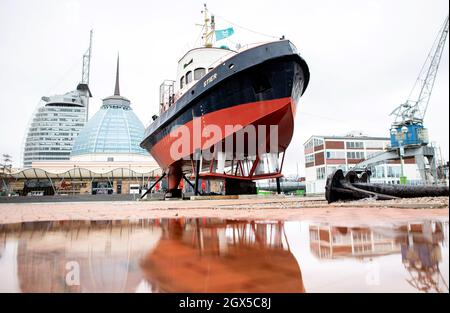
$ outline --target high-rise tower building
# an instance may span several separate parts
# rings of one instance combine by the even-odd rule
[[[89,48],[83,56],[83,61],[82,80],[78,85],[76,89],[62,95],[44,96],[35,112],[27,131],[23,153],[23,163],[24,167],[31,167],[32,162],[37,161],[46,161],[69,160],[74,141],[87,122],[88,116],[89,97],[92,96],[88,86],[92,39],[92,30],[91,32]]]

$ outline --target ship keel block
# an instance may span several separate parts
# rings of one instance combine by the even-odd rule
[[[225,195],[232,195],[253,194],[257,194],[256,182],[252,181],[239,179],[227,178],[225,180]]]
[[[180,182],[182,178],[182,173],[181,166],[178,164],[174,164],[168,167],[168,191],[166,195],[167,198],[181,198],[182,196],[182,191],[183,190],[179,189]]]

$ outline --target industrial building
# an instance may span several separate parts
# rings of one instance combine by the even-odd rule
[[[390,144],[390,137],[372,137],[366,136],[361,133],[352,133],[344,136],[311,136],[304,145],[305,165],[305,181],[307,194],[317,194],[324,193],[327,176],[337,169],[348,171],[364,160],[386,151]],[[373,168],[371,182],[396,184],[400,184],[401,168],[400,160],[389,160],[383,164],[379,164]],[[414,157],[404,158],[404,173],[408,180],[408,184],[421,184],[422,181],[419,170]]]

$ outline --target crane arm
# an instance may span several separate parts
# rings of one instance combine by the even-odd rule
[[[425,116],[432,91],[439,66],[445,44],[449,29],[449,17],[447,16],[443,25],[439,31],[431,49],[423,65],[419,75],[410,93],[406,102],[398,106],[391,114],[395,116],[395,120],[394,124],[406,124],[410,122],[417,122],[422,123]]]

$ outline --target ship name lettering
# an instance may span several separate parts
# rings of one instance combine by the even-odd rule
[[[205,87],[212,82],[217,78],[217,73],[215,73],[212,75],[206,80],[205,79],[204,86]]]

